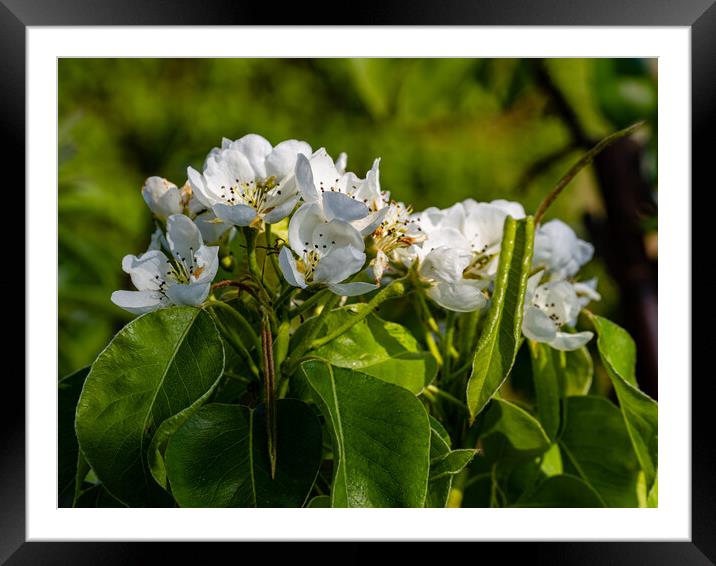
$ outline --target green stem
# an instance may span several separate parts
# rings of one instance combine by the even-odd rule
[[[258,350],[260,350],[260,340],[257,334],[255,333],[253,328],[240,312],[224,302],[217,301],[210,303],[210,306],[214,308],[218,307],[231,316],[234,322],[241,328],[242,332],[249,336],[252,342],[252,345]]]
[[[301,305],[297,306],[294,310],[290,312],[291,319],[294,319],[308,310],[315,306],[321,301],[328,295],[333,293],[328,289],[324,289],[319,291],[304,301]]]
[[[271,241],[271,231],[272,229],[271,224],[266,223],[265,226],[266,254],[269,258],[269,260],[273,270],[277,277],[279,282],[283,281],[283,277],[279,267],[277,258],[276,254],[271,252],[273,245]]]
[[[319,348],[346,332],[356,324],[364,319],[385,301],[399,297],[405,294],[407,287],[405,279],[397,279],[379,291],[366,305],[360,312],[325,336],[312,341],[309,349],[314,350]]]
[[[467,414],[469,414],[469,411],[467,405],[454,396],[447,392],[433,385],[429,385],[426,389],[438,397],[445,400],[458,407],[462,410]]]
[[[538,225],[549,207],[556,199],[562,191],[574,178],[581,170],[592,162],[597,155],[607,147],[623,137],[627,136],[645,123],[642,121],[634,124],[624,129],[614,133],[604,138],[585,154],[572,166],[540,204],[534,217],[534,224]]]
[[[425,322],[433,333],[440,333],[439,327],[431,312],[422,288],[416,286],[415,292],[415,296],[419,309],[422,313]]]
[[[209,311],[217,328],[226,341],[230,344],[239,355],[247,364],[252,374],[258,379],[259,377],[259,370],[248,350],[240,340],[236,337],[235,333],[231,332],[221,321],[217,315],[213,312]],[[215,303],[211,306],[216,306],[224,303]]]
[[[447,311],[445,333],[441,341],[443,364],[442,369],[443,379],[449,379],[451,372],[452,353],[455,322],[455,318],[456,316],[454,311]]]

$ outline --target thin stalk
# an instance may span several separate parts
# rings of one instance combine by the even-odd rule
[[[424,338],[429,351],[433,356],[437,362],[438,366],[442,367],[443,363],[443,359],[438,346],[431,331],[429,329],[425,329]]]
[[[275,253],[272,253],[273,246],[271,240],[271,231],[272,229],[271,224],[266,223],[265,226],[266,254],[269,258],[269,260],[273,270],[277,277],[279,282],[282,281],[282,274],[279,267],[277,257]]]
[[[264,380],[264,400],[266,411],[268,438],[268,448],[272,479],[275,478],[277,454],[277,446],[276,391],[275,368],[273,352],[273,342],[270,323],[268,315],[265,313],[261,323],[262,337],[262,345]]]
[[[294,310],[290,312],[291,319],[294,319],[316,305],[326,297],[327,295],[333,293],[328,289],[324,289],[319,291],[304,301],[301,305],[297,306]]]
[[[439,398],[443,399],[448,402],[458,407],[462,410],[467,414],[469,414],[469,411],[467,405],[451,394],[441,389],[434,385],[430,385],[425,388]]]
[[[432,332],[436,333],[440,333],[439,327],[431,312],[428,304],[422,289],[416,286],[415,293],[416,301],[417,301],[419,309],[422,313],[424,320]]]
[[[224,338],[247,364],[252,374],[258,379],[259,377],[259,370],[249,352],[242,342],[238,340],[233,332],[229,331],[216,315],[213,311],[209,311],[220,333]],[[216,303],[211,306],[215,306],[222,303]]]
[[[372,298],[360,312],[328,334],[311,342],[310,350],[314,350],[328,343],[352,328],[356,324],[364,319],[385,301],[399,297],[404,295],[406,291],[406,283],[404,279],[397,279],[382,289]]]
[[[260,350],[260,340],[254,331],[253,327],[248,322],[238,311],[227,304],[220,301],[210,303],[210,306],[214,308],[218,307],[231,316],[234,322],[240,327],[244,334],[248,335],[252,341],[252,345],[258,350]]]
[[[443,365],[441,370],[443,374],[443,379],[449,379],[451,372],[453,343],[455,324],[455,318],[456,316],[454,311],[447,311],[445,333],[441,341]]]
[[[550,205],[554,202],[562,191],[574,178],[583,168],[590,164],[599,153],[618,140],[629,135],[638,128],[642,126],[644,122],[640,121],[622,130],[616,132],[604,138],[578,160],[567,172],[547,196],[542,201],[538,208],[534,218],[535,225],[539,224]]]

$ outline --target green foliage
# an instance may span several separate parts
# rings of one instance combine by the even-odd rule
[[[156,311],[137,318],[120,331],[95,361],[87,378],[77,406],[76,429],[81,451],[98,477],[113,496],[126,504],[136,506],[156,506],[170,503],[171,499],[157,484],[150,473],[146,453],[154,435],[168,419],[180,420],[207,399],[218,382],[223,370],[224,354],[220,337],[209,315],[198,309],[187,307],[176,307]]]
[[[635,375],[636,349],[633,341],[626,331],[608,320],[594,315],[592,319],[598,334],[598,347],[600,355],[616,393],[628,431],[641,466],[646,476],[647,484],[649,491],[656,480],[658,463],[658,407],[656,402],[638,389]]]
[[[301,368],[331,432],[334,460],[334,470],[331,493],[331,507],[423,507],[426,498],[430,460],[430,427],[427,414],[416,397],[403,388],[349,369],[333,367],[328,363],[316,360],[303,362]]]
[[[328,361],[335,366],[359,370],[360,372],[403,387],[416,394],[420,393],[435,378],[438,369],[436,361],[430,353],[421,350],[417,341],[406,328],[396,323],[384,321],[374,314],[370,314],[347,331],[325,345],[313,351],[313,354]],[[293,347],[297,347],[308,333],[312,332],[314,325],[319,324],[318,336],[329,334],[368,306],[360,303],[334,310],[326,315],[309,320],[297,330],[292,341]]]
[[[507,378],[514,362],[520,344],[522,333],[522,313],[527,282],[530,275],[534,234],[534,223],[531,217],[517,221],[508,216],[505,222],[498,272],[494,283],[495,289],[491,307],[486,316],[485,328],[479,341],[474,356],[471,375],[467,385],[467,400],[472,420],[481,412]]]
[[[263,406],[253,409],[239,405],[210,404],[199,409],[172,437],[166,452],[168,474],[172,493],[181,507],[301,507],[306,499],[314,482],[321,460],[321,427],[313,411],[304,403],[291,399],[282,399],[277,404],[277,455],[276,478],[271,478],[267,438],[266,417]]]

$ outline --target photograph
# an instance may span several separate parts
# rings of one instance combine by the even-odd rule
[[[437,57],[431,58],[61,57],[57,57],[57,502],[65,508],[658,508],[659,445],[658,262],[659,58],[609,57],[517,58]]]

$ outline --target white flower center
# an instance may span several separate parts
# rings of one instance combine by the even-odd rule
[[[235,183],[229,186],[221,185],[221,197],[225,204],[232,206],[239,204],[250,206],[259,212],[268,212],[267,207],[267,201],[272,197],[281,196],[280,184],[274,175],[262,180],[253,180],[245,182],[235,179]]]

